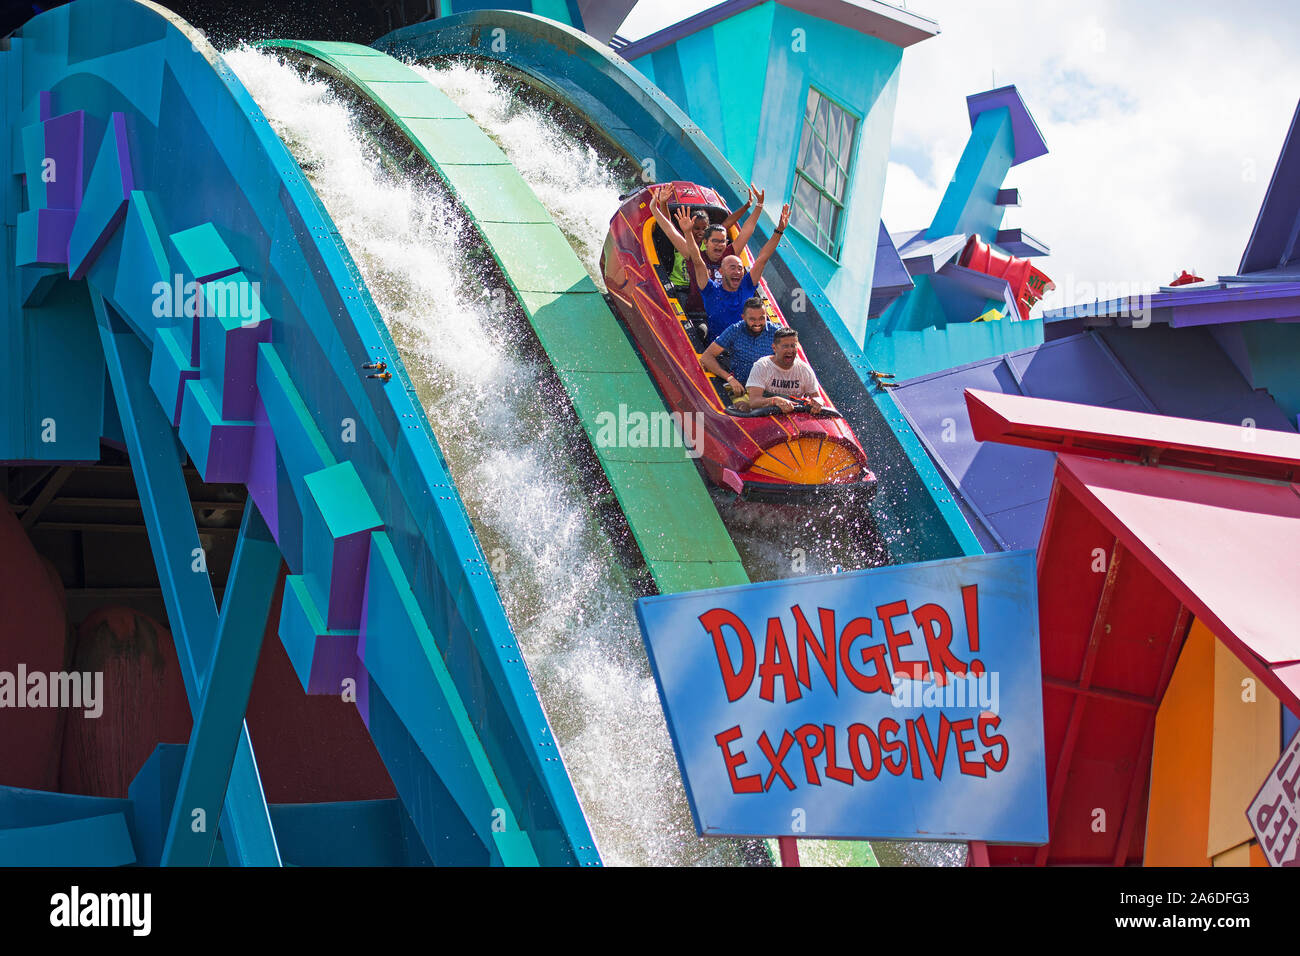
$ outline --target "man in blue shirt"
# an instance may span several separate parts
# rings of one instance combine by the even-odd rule
[[[775,333],[783,327],[767,320],[763,299],[754,296],[743,304],[742,320],[725,329],[701,356],[701,363],[705,369],[723,379],[734,396],[743,397],[746,393],[745,383],[755,362],[772,353]],[[730,371],[724,370],[718,359],[724,351],[728,352]]]
[[[690,230],[690,214],[681,208],[677,210],[678,226],[674,226],[657,202],[651,202],[651,209],[659,225],[677,248],[689,254],[697,285],[701,291],[708,317],[708,330],[705,343],[710,343],[727,328],[740,320],[745,302],[754,296],[766,264],[774,253],[788,224],[790,213],[789,204],[784,205],[776,228],[755,258],[753,266],[746,272],[739,256],[726,256],[720,268],[721,277],[711,280],[700,250],[694,243],[688,242],[682,237]]]

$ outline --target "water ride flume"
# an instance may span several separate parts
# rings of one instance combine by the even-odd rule
[[[673,253],[671,242],[655,222],[650,203],[665,190],[670,214],[681,208],[707,213],[711,223],[722,223],[730,212],[716,191],[690,182],[649,185],[628,197],[613,216],[600,262],[612,306],[626,325],[670,409],[701,422],[698,459],[710,481],[737,493],[743,499],[797,504],[826,496],[870,498],[876,481],[862,446],[822,388],[818,399],[823,411],[814,414],[804,402],[787,414],[768,407],[753,411],[734,405],[721,379],[706,370],[699,359],[706,345],[693,329],[698,316],[688,315],[667,288]],[[757,285],[770,321],[788,326],[762,279]],[[747,249],[736,250],[748,271],[754,260]],[[738,235],[733,225],[729,239]],[[808,362],[800,347],[799,357]]]

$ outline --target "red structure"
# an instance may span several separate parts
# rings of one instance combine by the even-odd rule
[[[1180,275],[1169,283],[1169,287],[1174,287],[1201,282],[1204,282],[1203,278],[1190,273],[1186,270],[1182,270]]]
[[[650,212],[651,197],[659,190],[669,190],[670,210],[682,205],[707,211],[714,222],[723,221],[729,212],[714,190],[689,183],[676,182],[641,190],[626,201],[614,216],[600,261],[613,306],[630,331],[670,410],[686,415],[698,413],[704,417],[702,463],[710,480],[747,498],[794,501],[813,492],[874,492],[875,477],[867,467],[867,458],[851,428],[842,418],[795,413],[742,418],[729,411],[719,381],[704,369],[687,330],[687,319],[680,305],[664,289],[672,249]],[[787,325],[764,282],[759,282],[760,293],[767,299],[770,320]],[[835,407],[823,388],[820,401],[828,410]],[[747,251],[740,250],[747,267],[753,263]]]
[[[969,269],[1004,279],[1008,282],[1022,319],[1028,319],[1032,307],[1049,291],[1055,288],[1055,284],[1028,259],[999,253],[977,235],[971,235],[959,259],[958,264]]]
[[[1056,473],[1038,553],[1044,712],[1051,842],[1042,848],[973,845],[971,861],[978,865],[1139,864],[1147,860],[1147,832],[1153,818],[1174,811],[1149,799],[1158,714],[1193,622],[1209,631],[1282,705],[1300,713],[1300,597],[1295,568],[1300,536],[1300,436],[969,390],[966,399],[975,438],[1058,451]],[[1191,855],[1202,859],[1210,853],[1200,843]],[[1259,780],[1238,781],[1249,790]]]

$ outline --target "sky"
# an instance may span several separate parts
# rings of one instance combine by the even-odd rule
[[[1207,278],[1235,273],[1300,95],[1300,23],[1293,0],[1242,0],[1235,4],[1199,0],[1093,0],[1086,2],[1007,0],[908,0],[908,10],[939,22],[940,34],[906,49],[903,58],[882,217],[891,233],[928,225],[970,133],[965,95],[1014,83],[1038,124],[1050,153],[1012,169],[1004,185],[1021,188],[1022,207],[1008,209],[1003,226],[1020,227],[1052,248],[1051,256],[1036,262],[1058,285],[1043,305],[1053,307],[1153,289],[1187,269]],[[633,40],[715,4],[698,0],[641,0],[618,33]]]

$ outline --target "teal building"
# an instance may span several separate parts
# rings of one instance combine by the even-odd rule
[[[884,238],[880,218],[903,49],[938,34],[938,24],[908,11],[872,0],[732,0],[621,48],[619,52],[683,109],[743,176],[767,192],[766,218],[774,220],[784,199],[792,199],[791,229],[786,236],[824,289],[859,345],[864,343],[878,250]]]

